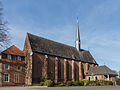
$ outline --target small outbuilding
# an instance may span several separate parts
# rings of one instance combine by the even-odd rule
[[[117,73],[112,70],[105,65],[102,66],[94,67],[93,67],[89,69],[88,73],[86,73],[86,79],[91,80],[89,81],[103,80],[109,80],[113,82],[115,82],[115,79],[117,75]]]

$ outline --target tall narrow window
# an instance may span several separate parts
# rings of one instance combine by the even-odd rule
[[[4,82],[9,82],[9,74],[4,74]]]
[[[74,68],[74,78],[76,82],[76,62],[74,65],[75,70]]]
[[[69,62],[67,60],[67,80],[69,80]]]
[[[11,59],[11,55],[7,55],[7,59]]]
[[[91,79],[90,75],[88,78],[89,82]]]
[[[97,80],[97,76],[95,76],[95,82]]]
[[[7,64],[5,64],[4,67],[5,70],[8,70],[9,69],[9,65]]]
[[[58,80],[61,80],[61,63],[59,59],[58,62]]]
[[[19,83],[19,74],[14,74],[14,81],[15,83]]]

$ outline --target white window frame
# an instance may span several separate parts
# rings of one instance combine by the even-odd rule
[[[45,55],[46,60],[48,57],[48,55]]]
[[[19,56],[17,56],[17,60],[20,61],[21,61],[21,57]]]
[[[4,70],[9,70],[10,69],[10,65],[8,64],[4,64]],[[8,69],[6,69],[6,65],[8,65]]]
[[[98,79],[99,78],[96,76],[95,75],[95,80],[96,82],[96,77],[97,77],[97,81]]]
[[[4,73],[4,82],[9,82],[10,81],[10,77],[9,79],[10,75],[8,73]],[[9,75],[8,76],[8,81],[5,81],[5,74]]]
[[[12,59],[12,56],[8,54],[7,57],[7,59]]]

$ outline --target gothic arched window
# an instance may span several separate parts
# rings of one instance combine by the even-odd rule
[[[69,80],[69,62],[67,60],[67,80]]]
[[[58,80],[61,80],[61,63],[59,59],[58,62]]]

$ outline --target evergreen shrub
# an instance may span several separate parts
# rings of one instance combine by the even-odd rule
[[[67,81],[66,84],[66,86],[72,86],[72,81]]]

